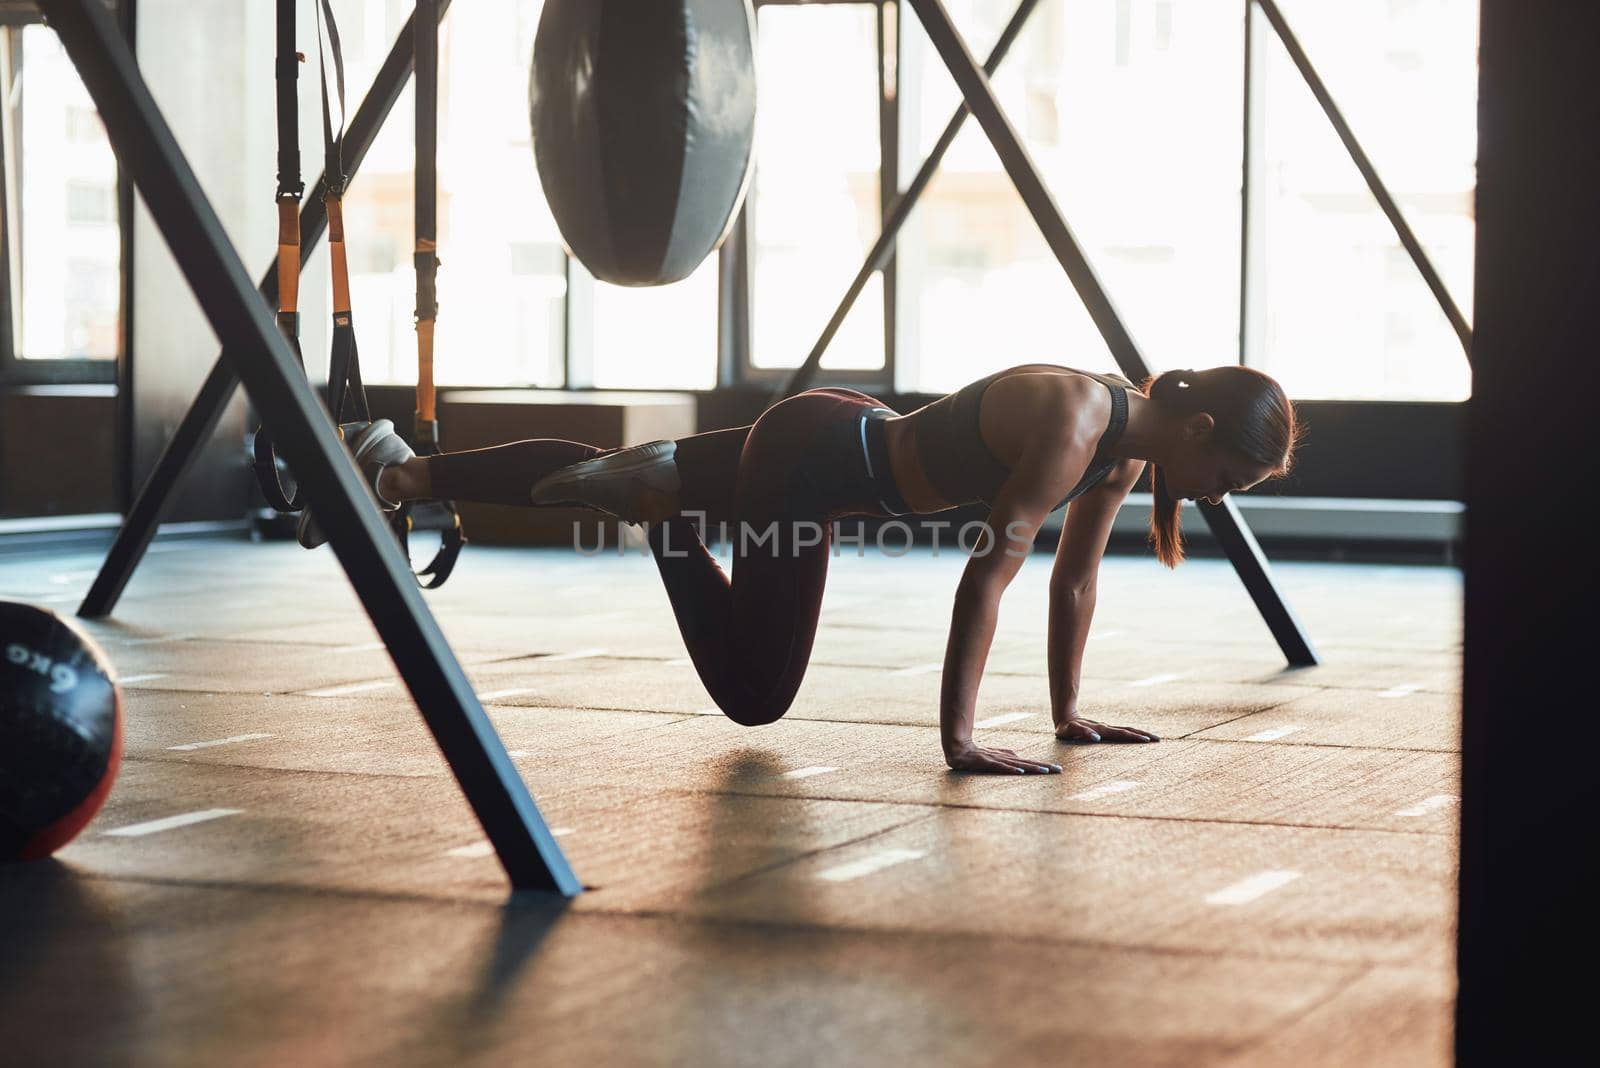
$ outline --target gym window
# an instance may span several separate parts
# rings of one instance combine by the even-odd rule
[[[37,14],[11,13],[0,26],[0,236],[0,384],[113,383],[122,346],[124,240],[117,164],[93,104],[54,33],[37,22]]]

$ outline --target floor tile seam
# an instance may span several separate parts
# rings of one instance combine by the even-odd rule
[[[957,811],[990,812],[1045,816],[1074,816],[1160,822],[1172,822],[1211,826],[1250,826],[1342,832],[1375,833],[1410,836],[1455,838],[1454,830],[1437,831],[1424,828],[1401,829],[1344,824],[1332,824],[1187,816],[1172,816],[1136,813],[1049,809],[902,799],[875,799],[805,794],[770,794],[744,791],[690,790],[676,792],[694,796],[718,795],[924,807]]]
[[[1215,729],[1214,727],[1207,727],[1188,734],[1172,736],[1172,740],[1179,740],[1210,744],[1229,744],[1285,748],[1353,750],[1357,751],[1383,753],[1415,753],[1460,754],[1461,748],[1442,748],[1418,746],[1383,746],[1348,744],[1328,742],[1291,741],[1286,738],[1267,741],[1251,741],[1241,738],[1204,737],[1202,732]]]
[[[1327,1006],[1335,1002],[1382,965],[1374,961],[1358,964],[1352,964],[1333,986],[1300,1010],[1284,1013],[1268,1027],[1257,1034],[1244,1039],[1230,1047],[1218,1063],[1224,1068],[1253,1049],[1263,1046],[1269,1041],[1289,1031]]]
[[[1314,966],[1340,970],[1372,970],[1399,965],[1389,959],[1368,957],[1322,956],[1300,953],[1248,952],[1235,948],[1223,949],[1075,937],[1060,937],[1044,934],[1004,936],[1031,946],[1090,949],[1164,957],[1212,959],[1225,961]],[[801,919],[760,919],[653,908],[630,907],[599,903],[584,908],[587,913],[790,931],[820,931],[840,935],[859,935],[924,940],[981,940],[989,944],[998,940],[992,932],[927,928],[866,926],[859,924],[829,924]]]
[[[885,835],[934,819],[936,814],[929,812],[921,815],[910,815],[905,819],[890,826],[879,828],[846,840],[803,851],[718,882],[707,884],[705,888],[722,890],[752,878],[771,873],[792,865],[841,849],[859,845]],[[875,804],[895,804],[876,802],[863,802],[859,799],[851,799],[858,803]]]
[[[1055,816],[1072,816],[1188,823],[1200,825],[1273,827],[1336,831],[1351,831],[1427,837],[1453,837],[1455,832],[1420,828],[1404,830],[1354,825],[1257,820],[1054,809],[1020,806],[971,804],[898,798],[872,798],[804,793],[770,793],[747,789],[669,786],[646,792],[649,797],[750,797],[774,800],[819,801],[834,803]],[[455,778],[441,755],[439,772],[410,773],[301,768],[213,760],[199,761],[178,757],[130,754],[123,757],[126,763],[162,766],[181,766],[299,777],[374,779],[413,783]],[[538,783],[524,780],[525,786],[537,799]],[[587,788],[604,788],[614,783],[590,783]]]

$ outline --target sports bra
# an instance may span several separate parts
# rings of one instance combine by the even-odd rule
[[[955,505],[979,502],[989,505],[1012,471],[984,444],[978,419],[983,395],[991,383],[1012,373],[1038,368],[1073,371],[1106,385],[1112,397],[1111,417],[1083,477],[1056,507],[1066,504],[1103,481],[1118,461],[1109,454],[1126,426],[1128,407],[1126,391],[1134,386],[1124,377],[1083,371],[1054,364],[1025,364],[999,370],[931,403],[918,411],[917,455],[927,479],[943,499]]]

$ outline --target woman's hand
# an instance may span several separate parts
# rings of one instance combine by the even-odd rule
[[[946,750],[946,761],[953,770],[1000,774],[1061,773],[1061,765],[1020,757],[1010,749],[980,747],[968,741]]]
[[[1057,725],[1055,733],[1058,740],[1077,744],[1106,743],[1142,743],[1159,741],[1159,737],[1148,731],[1133,728],[1110,725],[1074,716],[1062,724]]]

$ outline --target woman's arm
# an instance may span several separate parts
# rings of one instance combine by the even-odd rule
[[[994,500],[984,536],[974,550],[957,588],[941,686],[941,740],[948,764],[957,769],[1012,772],[1060,770],[1057,766],[1021,759],[1009,751],[975,746],[972,735],[978,689],[997,623],[1000,598],[1031,549],[1035,533],[1055,503],[1074,485],[1093,455],[1094,438],[1077,430],[1064,394],[1054,395],[1054,399],[1030,436],[1019,461]]]
[[[1141,742],[1157,740],[1156,736],[1145,731],[1106,725],[1080,718],[1077,707],[1083,656],[1096,601],[1098,571],[1117,511],[1145,469],[1144,461],[1130,460],[1120,462],[1104,481],[1069,505],[1051,575],[1048,645],[1047,653],[1052,713],[1058,739],[1087,742],[1110,741]]]

